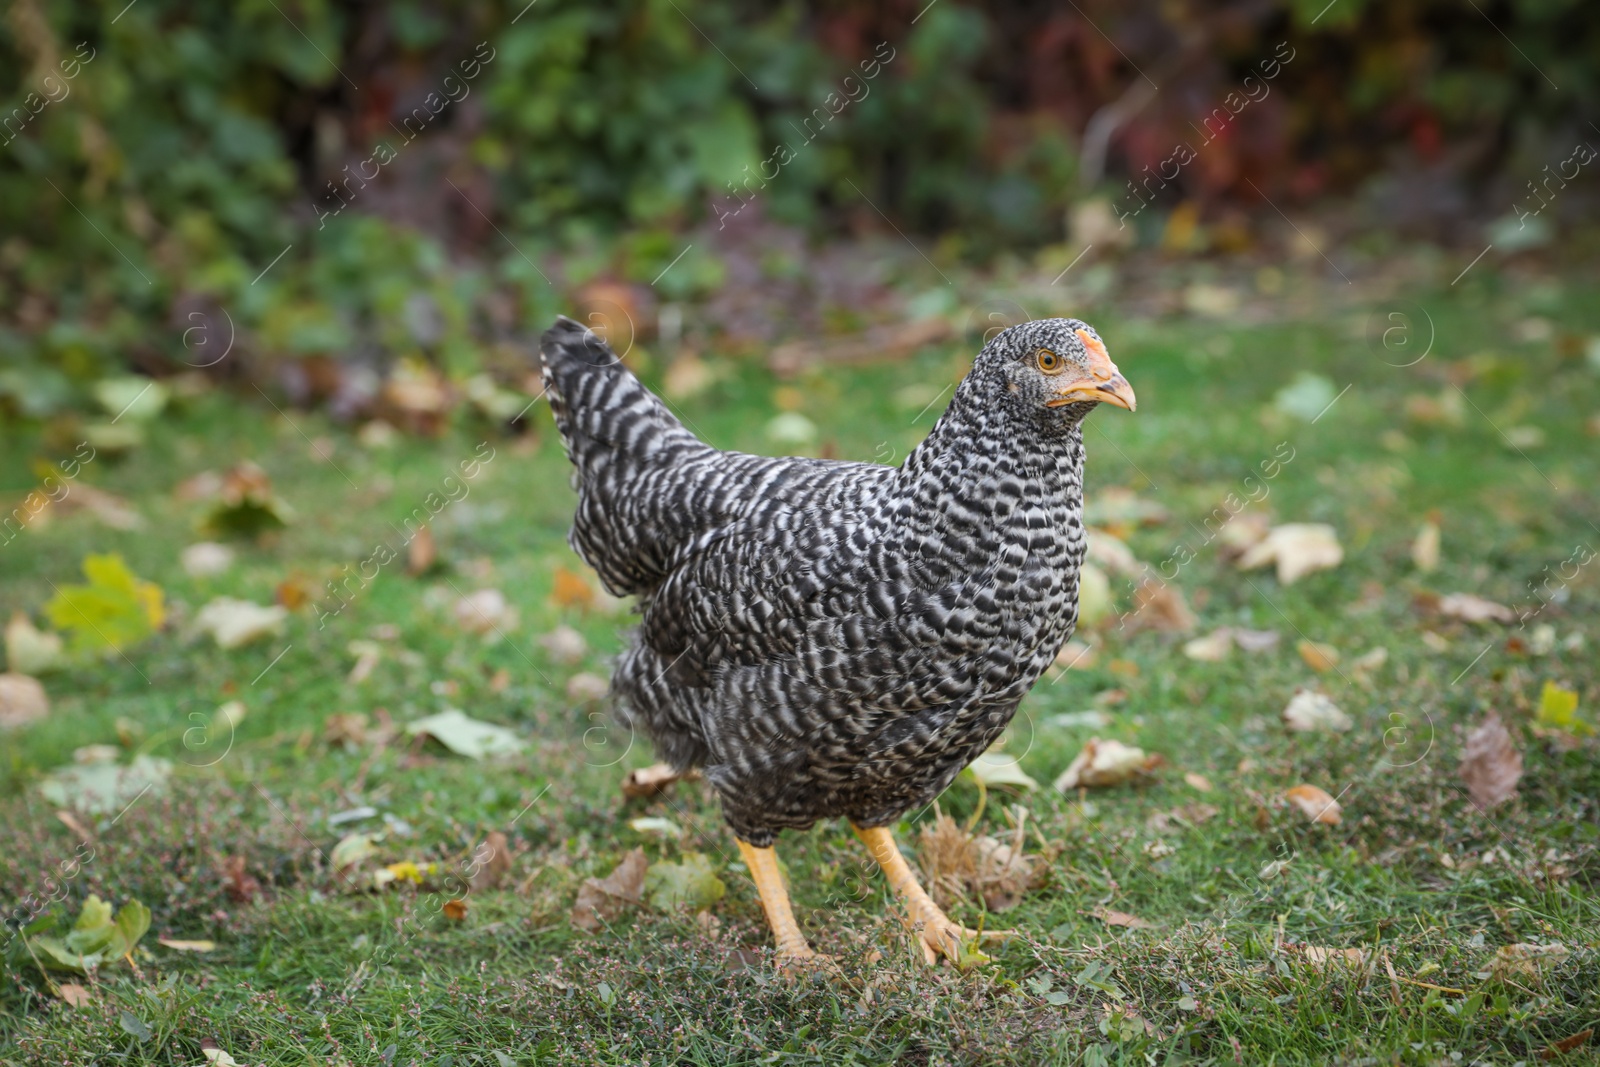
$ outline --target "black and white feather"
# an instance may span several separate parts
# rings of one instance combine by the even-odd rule
[[[622,719],[651,737],[662,757],[680,770],[698,766],[720,795],[727,820],[738,836],[760,848],[781,829],[843,815],[866,827],[883,825],[937,796],[966,765],[995,741],[1076,625],[1079,568],[1087,546],[1080,502],[1084,453],[1080,421],[1094,403],[1046,407],[1046,383],[1027,358],[1041,346],[1086,365],[1082,321],[1045,319],[1004,330],[985,346],[929,436],[898,467],[804,458],[771,458],[718,450],[698,439],[586,327],[562,317],[542,338],[541,359],[547,395],[574,469],[579,500],[569,541],[616,596],[637,595],[643,620],[615,668],[612,687]]]

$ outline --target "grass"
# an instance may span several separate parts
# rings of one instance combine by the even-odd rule
[[[1600,333],[1600,308],[1510,280],[1474,279],[1473,293],[1430,301],[1439,337],[1429,358],[1404,369],[1381,362],[1340,309],[1257,326],[1093,316],[1140,395],[1140,413],[1099,412],[1089,435],[1091,500],[1120,485],[1168,508],[1168,520],[1127,531],[1137,556],[1167,568],[1203,622],[1280,631],[1278,649],[1208,664],[1185,657],[1177,634],[1101,628],[1094,665],[1039,684],[1003,743],[1046,788],[1020,797],[991,794],[979,827],[1001,833],[1009,804],[1024,804],[1047,876],[1003,916],[966,901],[956,917],[1022,933],[969,973],[914,966],[885,889],[842,824],[780,838],[802,923],[817,948],[839,955],[840,976],[789,981],[773,973],[758,901],[707,790],[687,783],[652,801],[624,801],[621,774],[652,761],[647,745],[612,726],[603,706],[565,695],[573,672],[604,672],[627,615],[552,600],[572,502],[565,462],[543,409],[522,441],[473,425],[375,450],[311,412],[284,415],[214,392],[169,412],[128,460],[96,459],[82,478],[130,498],[149,525],[124,533],[69,514],[0,548],[0,610],[35,612],[92,551],[117,551],[173,601],[174,625],[139,647],[47,678],[54,714],[7,737],[0,767],[0,900],[44,893],[79,842],[35,785],[86,743],[110,743],[174,760],[171,787],[87,824],[95,849],[54,907],[73,915],[86,895],[143,900],[156,916],[135,962],[103,968],[84,1007],[66,1008],[12,938],[0,987],[0,1060],[16,1063],[198,1063],[207,1040],[248,1064],[944,1062],[1513,1063],[1600,1022],[1596,741],[1567,745],[1532,732],[1532,708],[1546,679],[1576,688],[1591,722],[1600,699],[1595,569],[1584,568],[1532,623],[1555,626],[1556,649],[1534,656],[1502,627],[1470,627],[1418,611],[1428,592],[1471,591],[1519,608],[1539,605],[1529,590],[1581,547],[1600,548],[1600,453],[1587,433],[1600,379],[1562,340]],[[900,455],[927,430],[943,401],[917,414],[965,365],[954,346],[893,365],[810,374],[787,387],[741,361],[681,411],[714,444],[760,452],[777,403],[799,403],[834,455],[867,459]],[[301,610],[283,639],[228,652],[186,635],[185,618],[222,593],[267,602],[285,578],[320,585],[400,536],[395,528],[486,440],[495,455],[434,524],[442,568],[417,580],[393,562],[323,625]],[[180,479],[250,458],[265,466],[298,521],[218,578],[190,579],[177,562],[202,507],[173,497]],[[1283,446],[1293,451],[1251,511],[1336,526],[1348,558],[1289,587],[1222,562],[1203,523]],[[605,875],[634,846],[655,859],[704,852],[729,886],[714,921],[636,909],[596,936],[574,930],[566,916],[585,877]],[[461,872],[488,831],[508,833],[514,869],[453,920],[427,890],[354,891],[327,860],[344,833],[387,828],[378,859],[434,861]],[[330,744],[327,718],[351,710],[403,723],[452,705],[532,739],[523,756],[474,763],[412,742]],[[1526,761],[1518,797],[1485,815],[1466,798],[1457,770],[1465,732],[1492,709],[1506,719]],[[1094,733],[1165,756],[1149,784],[1061,796],[1047,785]],[[1347,734],[1288,735],[1277,716],[1298,685],[1320,686],[1357,721]],[[522,616],[502,640],[486,641],[455,626],[448,604],[475,588],[499,588]],[[1272,396],[1304,370],[1351,389],[1314,422],[1277,412]],[[1377,671],[1313,673],[1294,651],[1301,639],[1390,657]],[[1530,975],[1490,971],[1501,945],[1559,940],[1573,954]],[[69,428],[0,439],[4,470],[70,451]],[[1315,826],[1281,799],[1297,783],[1320,785],[1344,805],[1339,826]],[[1409,562],[1412,537],[1431,513],[1444,528],[1441,568],[1422,575]],[[535,639],[563,622],[580,630],[591,649],[580,664],[558,664]],[[1365,949],[1371,967],[1308,964],[1303,946]],[[643,835],[627,824],[640,814],[669,817],[686,830],[681,842]],[[1505,340],[1533,310],[1555,322],[1555,342]],[[940,801],[959,820],[978,814],[978,792],[961,780]],[[347,682],[360,640],[384,649],[368,680]],[[1103,906],[1142,917],[1151,929],[1111,928],[1088,914]],[[1508,448],[1500,429],[1540,427],[1543,447]],[[235,731],[207,725],[230,698],[249,708]],[[1094,707],[1112,716],[1099,730],[1052,721]],[[204,955],[167,950],[155,937],[215,940]],[[1218,810],[1201,823],[1161,816],[1200,801]],[[328,817],[361,805],[381,814],[340,826]],[[933,813],[917,812],[898,831],[907,846]],[[333,443],[332,463],[313,455],[313,438]]]

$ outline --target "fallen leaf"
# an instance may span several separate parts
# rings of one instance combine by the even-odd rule
[[[213,1040],[205,1037],[200,1043],[201,1051],[209,1067],[243,1067],[229,1053],[224,1050]]]
[[[1535,719],[1539,726],[1574,735],[1586,735],[1595,733],[1595,728],[1577,715],[1579,696],[1578,691],[1565,688],[1547,679],[1542,688]]]
[[[1146,629],[1158,632],[1185,633],[1192,631],[1199,622],[1175,585],[1154,579],[1147,579],[1135,589],[1132,607],[1124,619],[1135,630]]]
[[[966,769],[986,787],[1014,787],[1026,790],[1037,789],[1038,783],[1023,771],[1016,757],[997,752],[989,751],[978,756]]]
[[[1489,970],[1494,977],[1534,976],[1543,968],[1561,963],[1571,955],[1570,951],[1558,941],[1544,944],[1528,943],[1515,943],[1499,947],[1490,963]]]
[[[1128,913],[1097,906],[1087,914],[1101,921],[1107,925],[1132,929],[1153,929],[1155,924]]]
[[[1232,632],[1233,641],[1241,649],[1246,652],[1253,653],[1269,651],[1278,645],[1280,638],[1279,632],[1269,630],[1252,630],[1235,628]]]
[[[604,879],[588,878],[584,881],[570,915],[571,924],[580,929],[592,932],[618,917],[626,907],[639,904],[642,899],[643,882],[649,863],[642,849],[636,848],[628,853],[617,867]]]
[[[279,582],[274,589],[274,603],[292,612],[312,604],[313,594],[308,581],[303,575],[296,573]]]
[[[556,566],[553,572],[553,586],[550,598],[558,607],[588,609],[595,604],[595,591],[592,585],[581,575],[561,566]]]
[[[160,414],[170,398],[170,390],[165,384],[150,378],[129,375],[108,377],[95,382],[91,388],[94,397],[104,410],[118,420],[125,418],[133,422],[146,422]]]
[[[330,865],[335,872],[341,873],[362,865],[378,852],[377,843],[384,835],[380,833],[364,833],[359,832],[346,835],[336,844],[329,856]]]
[[[349,684],[358,685],[366,681],[381,661],[383,650],[381,645],[374,641],[362,639],[349,642],[347,652],[357,657],[356,661],[346,678]]]
[[[1149,756],[1140,748],[1123,744],[1117,741],[1091,738],[1079,754],[1054,782],[1054,788],[1061,792],[1068,792],[1079,787],[1104,787],[1125,783],[1138,775],[1148,773],[1162,761],[1160,756]]]
[[[1146,525],[1155,525],[1167,521],[1169,514],[1164,506],[1154,501],[1141,497],[1132,490],[1121,486],[1109,486],[1092,495],[1084,506],[1084,523],[1089,526],[1115,529]]]
[[[1422,524],[1413,542],[1411,549],[1411,558],[1416,568],[1423,573],[1429,573],[1435,570],[1440,562],[1441,540],[1441,529],[1438,522],[1430,519]]]
[[[63,640],[59,635],[38,630],[25,613],[19,611],[14,613],[5,629],[4,637],[8,670],[20,675],[35,675],[48,672],[64,665]]]
[[[437,560],[437,547],[430,525],[422,524],[413,536],[407,548],[407,573],[414,577],[420,576],[433,568]]]
[[[722,898],[726,891],[726,886],[716,875],[710,860],[701,853],[683,853],[681,861],[677,863],[662,861],[650,865],[643,876],[643,892],[651,906],[661,911],[671,911],[685,907],[695,911],[705,910]]]
[[[1483,722],[1468,734],[1458,772],[1476,803],[1483,809],[1492,809],[1514,796],[1523,768],[1523,760],[1504,724],[1496,713],[1490,712]]]
[[[1338,397],[1339,391],[1334,382],[1324,376],[1308,371],[1301,371],[1294,379],[1275,394],[1273,404],[1276,409],[1308,422],[1313,421],[1329,408]]]
[[[73,926],[62,937],[44,933],[28,937],[27,942],[37,958],[52,968],[87,973],[104,964],[114,962],[127,956],[150,927],[151,915],[150,910],[137,900],[130,900],[113,915],[111,905],[92,893],[85,901]]]
[[[1273,527],[1263,540],[1247,549],[1238,560],[1238,568],[1248,570],[1275,563],[1279,584],[1288,585],[1314,571],[1336,567],[1344,558],[1335,529],[1331,525],[1316,523],[1292,523]]]
[[[587,642],[581,633],[569,626],[563,625],[538,638],[538,643],[555,662],[565,665],[572,665],[582,661],[588,650]]]
[[[1477,624],[1493,622],[1500,623],[1510,623],[1516,621],[1517,615],[1512,609],[1496,602],[1468,593],[1453,593],[1439,599],[1438,608],[1439,614],[1466,622]]]
[[[1387,662],[1388,653],[1386,648],[1380,646],[1370,650],[1362,655],[1351,661],[1350,666],[1358,673],[1364,673],[1374,671],[1380,668]]]
[[[217,493],[218,501],[202,520],[200,530],[213,537],[234,537],[254,539],[272,531],[284,528],[292,521],[293,512],[289,505],[273,492],[269,478],[261,468],[246,460],[223,475]]]
[[[636,832],[673,839],[680,838],[683,833],[682,828],[673,820],[663,817],[651,817],[647,816],[631,819],[628,825]]]
[[[424,735],[432,737],[456,754],[479,760],[487,756],[515,753],[522,750],[526,743],[507,728],[471,718],[458,709],[451,708],[407,725],[406,732],[413,736]]]
[[[157,943],[172,950],[183,952],[206,953],[214,951],[216,947],[216,942],[209,940],[187,940],[158,938]]]
[[[1138,576],[1144,567],[1123,540],[1104,530],[1095,529],[1088,532],[1087,560],[1098,565],[1107,573],[1132,578]]]
[[[1322,673],[1335,668],[1340,659],[1340,654],[1337,649],[1329,645],[1316,643],[1302,639],[1297,646],[1297,652],[1305,663],[1313,670]]]
[[[161,795],[173,766],[167,759],[140,754],[125,766],[106,761],[70,765],[52,772],[39,785],[40,793],[54,804],[90,814],[116,813],[146,793]]]
[[[1183,777],[1186,783],[1198,791],[1205,792],[1210,792],[1213,788],[1212,784],[1203,776],[1193,772],[1186,772]]]
[[[223,885],[229,899],[237,903],[249,903],[257,899],[261,894],[261,885],[258,879],[248,873],[244,856],[235,854],[229,857],[222,863]]]
[[[483,635],[501,632],[515,627],[519,617],[516,609],[510,606],[501,592],[496,589],[483,589],[457,600],[454,609],[454,616],[458,625],[468,632]]]
[[[648,767],[629,771],[622,782],[622,791],[625,797],[634,798],[641,798],[654,796],[668,786],[683,777],[667,763],[658,763]]]
[[[180,554],[180,563],[186,574],[193,578],[203,578],[214,577],[228,571],[235,563],[235,554],[232,548],[217,542],[205,541],[186,546]]]
[[[1341,821],[1341,807],[1333,797],[1318,787],[1307,784],[1302,784],[1289,789],[1285,795],[1305,816],[1313,821],[1327,825],[1338,825]]]
[[[1090,629],[1109,618],[1115,610],[1109,579],[1101,568],[1092,563],[1085,562],[1079,570],[1078,625],[1080,629]]]
[[[474,852],[472,861],[473,869],[469,879],[471,888],[475,893],[491,889],[511,870],[512,864],[511,850],[506,835],[499,831],[491,831]]]
[[[1360,968],[1366,963],[1367,955],[1365,951],[1359,948],[1329,948],[1303,944],[1297,947],[1307,964],[1319,971],[1325,971],[1335,964],[1350,968]]]
[[[1257,511],[1238,515],[1221,527],[1216,538],[1220,554],[1227,558],[1236,558],[1254,546],[1265,540],[1272,526],[1270,515]]]
[[[64,983],[56,986],[56,992],[60,999],[70,1006],[76,1008],[85,1006],[92,1002],[92,996],[89,990],[83,986],[75,983]]]
[[[155,584],[137,579],[119,554],[98,555],[90,554],[81,563],[88,584],[63,586],[44,608],[53,626],[68,633],[74,650],[94,652],[110,649],[120,650],[155,633],[166,619],[162,591]]]
[[[1088,669],[1094,666],[1097,656],[1094,646],[1074,638],[1065,643],[1055,658],[1054,665],[1064,670],[1075,669]]]
[[[1026,809],[1014,806],[1009,813],[1014,823],[1010,841],[988,835],[976,837],[935,806],[935,819],[921,825],[916,853],[929,891],[942,907],[951,907],[969,898],[980,899],[989,911],[1006,911],[1020,903],[1023,893],[1034,884],[1038,858],[1024,853],[1023,849]]]
[[[578,703],[586,703],[600,700],[606,697],[610,690],[609,682],[604,678],[589,672],[580,672],[570,677],[565,688],[568,699]]]
[[[0,677],[0,729],[14,729],[46,717],[49,712],[49,702],[42,684],[32,677],[18,673],[2,673]]]
[[[1550,1044],[1540,1051],[1540,1058],[1546,1061],[1553,1060],[1586,1044],[1595,1032],[1592,1027]]]
[[[1333,703],[1327,696],[1312,690],[1298,688],[1281,715],[1288,729],[1297,732],[1344,732],[1353,728],[1353,720]]]
[[[1205,636],[1188,641],[1183,645],[1183,652],[1188,658],[1205,662],[1220,662],[1227,658],[1234,645],[1234,637],[1231,628],[1222,627]]]
[[[264,606],[248,601],[225,596],[215,598],[204,606],[195,617],[194,627],[197,632],[209,634],[220,648],[227,650],[239,648],[256,641],[285,633],[289,611],[280,605]]]
[[[458,898],[445,901],[441,906],[441,912],[448,918],[455,921],[464,921],[468,912],[467,900]]]

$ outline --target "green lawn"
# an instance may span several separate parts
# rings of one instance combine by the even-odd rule
[[[0,771],[0,899],[13,915],[27,896],[49,895],[81,842],[37,784],[96,742],[172,760],[171,781],[116,813],[78,818],[94,847],[53,908],[72,917],[88,894],[148,905],[154,922],[135,954],[88,979],[89,1003],[67,1008],[9,928],[0,988],[0,1062],[201,1064],[204,1040],[245,1064],[814,1063],[1514,1063],[1600,1022],[1600,773],[1596,742],[1533,729],[1547,680],[1580,693],[1579,716],[1600,722],[1596,567],[1532,592],[1580,550],[1600,551],[1599,371],[1583,346],[1600,328],[1591,285],[1518,285],[1482,271],[1470,284],[1424,301],[1438,334],[1429,356],[1409,368],[1362,340],[1361,312],[1338,307],[1263,326],[1091,315],[1139,395],[1140,412],[1100,411],[1089,433],[1091,503],[1124,486],[1168,515],[1125,532],[1137,558],[1162,566],[1201,620],[1191,635],[1108,625],[1086,634],[1095,662],[1040,683],[1002,744],[1042,786],[1021,796],[958,782],[941,801],[943,811],[1003,836],[1010,806],[1022,805],[1042,874],[1014,909],[987,917],[973,898],[955,916],[1020,932],[972,971],[914,966],[883,882],[842,823],[780,838],[802,925],[817,948],[839,956],[838,974],[787,980],[773,971],[759,902],[707,789],[685,782],[653,801],[623,799],[622,773],[653,761],[647,744],[612,725],[604,705],[567,696],[574,673],[604,674],[629,616],[621,605],[563,606],[552,596],[560,569],[583,570],[563,541],[573,501],[564,456],[542,405],[522,440],[464,420],[443,436],[374,449],[324,418],[214,391],[166,411],[140,450],[85,465],[80,480],[131,499],[146,526],[117,531],[80,510],[0,545],[0,614],[41,611],[89,553],[116,552],[169,599],[165,631],[118,654],[44,677],[53,714],[5,736]],[[899,363],[775,380],[752,361],[707,354],[718,381],[677,407],[719,447],[774,452],[764,431],[782,404],[799,403],[829,454],[870,460],[901,454],[929,428],[964,357],[954,344]],[[322,619],[301,608],[280,637],[228,652],[189,631],[198,609],[219,594],[268,603],[285,579],[319,590],[404,536],[404,520],[482,448],[494,453],[432,524],[440,566],[411,578],[402,553]],[[218,577],[190,578],[178,561],[207,505],[173,495],[180,480],[249,459],[265,468],[295,521]],[[712,920],[636,908],[593,936],[568,920],[579,887],[641,845],[651,861],[703,852],[728,887]],[[1232,495],[1253,495],[1245,513],[1336,527],[1346,559],[1290,585],[1223,560],[1204,523]],[[329,740],[328,718],[353,711],[401,725],[453,706],[529,739],[525,753],[475,762],[409,738]],[[452,919],[428,887],[369,888],[371,868],[406,859],[462,872],[489,831],[508,834],[513,869]],[[1518,795],[1485,815],[1468,800],[1458,770],[1466,732],[1492,710],[1502,715],[1525,762]],[[1146,783],[1061,795],[1049,785],[1092,735],[1165,757]],[[71,455],[71,426],[0,439],[8,498],[27,492],[29,460]],[[1278,717],[1297,686],[1321,687],[1355,722],[1347,733],[1290,734]],[[1459,591],[1539,614],[1526,625],[1472,625],[1427,613],[1430,595]],[[1222,625],[1280,632],[1277,648],[1206,663],[1184,655],[1184,642]],[[454,601],[479,589],[499,589],[521,618],[488,641],[456,624]],[[1274,395],[1308,370],[1343,394],[1315,420],[1277,408]],[[1342,822],[1318,826],[1282,797],[1303,782],[1339,797]],[[1570,952],[1521,974],[1492,963],[1502,945],[1554,942]],[[340,875],[328,859],[342,836],[384,831],[363,871]],[[1411,542],[1430,513],[1443,529],[1439,569],[1417,571]],[[538,639],[564,622],[588,639],[581,662],[559,662]],[[1317,675],[1295,650],[1303,639],[1337,648],[1340,665]],[[1363,964],[1317,964],[1306,948],[1364,950]],[[632,818],[669,817],[682,839],[637,833]],[[1110,927],[1089,913],[1102,907],[1139,916],[1150,928]],[[381,650],[368,678],[349,680],[364,640]],[[167,949],[156,938],[214,940],[206,954]],[[230,699],[248,710],[231,731],[212,712]],[[931,810],[898,828],[909,854]],[[1353,661],[1378,647],[1387,662],[1363,671]],[[378,814],[338,824],[328,817],[364,806]],[[1128,579],[1111,579],[1120,609],[1130,605]],[[1595,1062],[1592,1044],[1564,1061]]]

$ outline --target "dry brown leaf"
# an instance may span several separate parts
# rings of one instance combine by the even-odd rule
[[[1107,925],[1132,929],[1153,929],[1155,924],[1128,913],[1097,906],[1088,913],[1091,917],[1099,920]]]
[[[940,905],[947,908],[970,896],[980,897],[988,910],[998,912],[1009,910],[1019,903],[1024,892],[1035,883],[1037,858],[1023,853],[1024,829],[1027,811],[1020,807],[1012,807],[1014,829],[1009,841],[989,835],[975,837],[936,807],[934,821],[921,827],[917,856],[931,893]]]
[[[1205,636],[1191,640],[1184,644],[1183,651],[1188,658],[1205,662],[1220,662],[1227,658],[1235,645],[1232,628],[1222,627]]]
[[[1333,965],[1342,965],[1353,969],[1363,967],[1368,956],[1362,948],[1330,948],[1303,944],[1297,947],[1306,963],[1320,971],[1325,971]]]
[[[581,575],[561,566],[556,566],[553,572],[553,586],[550,598],[557,606],[564,608],[579,608],[585,610],[592,608],[595,602],[595,591],[592,585]]]
[[[518,619],[518,611],[509,604],[503,594],[497,589],[482,589],[458,600],[454,607],[454,614],[457,624],[466,631],[482,635],[502,632],[515,626]]]
[[[1334,668],[1340,660],[1340,652],[1332,646],[1303,640],[1297,644],[1297,651],[1304,662],[1315,671],[1323,673]]]
[[[1063,669],[1087,669],[1094,666],[1097,656],[1094,646],[1075,638],[1064,644],[1054,660],[1054,665]]]
[[[49,702],[42,684],[31,676],[15,673],[0,673],[0,729],[12,729],[34,722],[47,716],[49,712]]]
[[[89,990],[80,984],[72,983],[64,983],[56,987],[56,994],[68,1005],[75,1008],[83,1007],[91,1003],[93,998]]]
[[[1328,697],[1315,691],[1298,688],[1281,715],[1288,729],[1297,732],[1346,732],[1354,726],[1353,720],[1333,703]]]
[[[1271,518],[1263,512],[1247,512],[1236,516],[1220,528],[1217,539],[1220,551],[1226,557],[1237,557],[1264,540],[1271,529]]]
[[[1549,1061],[1586,1044],[1595,1032],[1592,1027],[1550,1044],[1539,1052],[1541,1060]]]
[[[1146,629],[1161,632],[1184,633],[1193,631],[1198,621],[1179,590],[1172,584],[1151,579],[1143,582],[1136,588],[1133,599],[1133,606],[1124,618],[1134,630]]]
[[[555,662],[565,665],[573,665],[582,661],[588,650],[587,642],[581,633],[569,626],[561,625],[538,639],[538,643]]]
[[[1490,971],[1495,977],[1534,976],[1543,967],[1560,963],[1570,956],[1570,951],[1558,941],[1544,944],[1516,943],[1499,947],[1490,963]]]
[[[290,611],[296,611],[312,603],[311,591],[307,581],[302,575],[294,574],[277,584],[274,591],[274,602]]]
[[[1444,616],[1475,624],[1495,622],[1504,624],[1516,621],[1518,615],[1509,607],[1471,593],[1453,593],[1440,598],[1437,607],[1438,612]]]
[[[474,870],[470,877],[471,891],[478,892],[493,888],[510,870],[512,865],[511,851],[506,835],[499,831],[491,831],[475,851],[472,860]]]
[[[224,860],[222,867],[224,889],[230,899],[237,903],[247,903],[255,900],[261,895],[262,889],[260,882],[247,871],[245,857],[241,855],[232,855]]]
[[[1429,573],[1436,569],[1440,561],[1441,547],[1441,529],[1437,521],[1431,519],[1422,523],[1411,549],[1411,557],[1416,568],[1424,573]]]
[[[1109,574],[1116,574],[1131,578],[1138,576],[1144,567],[1123,540],[1104,530],[1094,529],[1088,532],[1088,545],[1086,559],[1099,565]]]
[[[468,913],[468,902],[464,899],[458,898],[444,902],[441,906],[441,910],[445,917],[455,921],[464,921]]]
[[[697,772],[683,775],[676,771],[668,763],[657,763],[652,766],[628,772],[622,783],[622,791],[625,797],[634,798],[652,797],[678,780],[698,777]]]
[[[1278,581],[1285,586],[1312,572],[1337,566],[1343,559],[1343,551],[1336,532],[1331,525],[1316,523],[1292,523],[1273,527],[1263,540],[1247,549],[1238,560],[1239,569],[1247,570],[1275,563]]]
[[[432,568],[437,560],[437,545],[430,526],[424,523],[417,530],[407,547],[407,573],[414,577],[420,576]]]
[[[1278,644],[1281,637],[1277,631],[1263,630],[1233,629],[1232,634],[1234,643],[1245,652],[1254,653],[1273,650]]]
[[[1496,713],[1491,712],[1480,725],[1469,733],[1458,772],[1467,786],[1474,801],[1483,809],[1492,809],[1515,795],[1517,784],[1523,771],[1523,760],[1508,731]]]
[[[1091,738],[1078,755],[1054,782],[1054,786],[1058,791],[1067,792],[1080,787],[1101,787],[1121,784],[1151,771],[1164,761],[1160,756],[1149,756],[1140,748],[1126,745],[1114,740]]]
[[[628,907],[639,904],[641,900],[644,876],[649,863],[641,847],[628,853],[617,867],[605,879],[589,878],[583,883],[570,916],[572,924],[582,930],[594,932],[606,922],[612,921]]]
[[[565,688],[567,697],[575,703],[586,703],[601,700],[609,693],[609,684],[606,679],[590,672],[579,672],[569,679]]]
[[[1326,825],[1338,825],[1341,821],[1341,807],[1335,799],[1321,788],[1307,784],[1302,784],[1289,789],[1285,795],[1309,820]]]
[[[1203,776],[1194,772],[1186,772],[1183,777],[1186,783],[1196,790],[1203,792],[1210,792],[1213,788],[1212,784]]]
[[[76,834],[84,844],[92,844],[94,839],[90,830],[77,818],[75,813],[69,810],[63,809],[56,812],[56,818]]]

